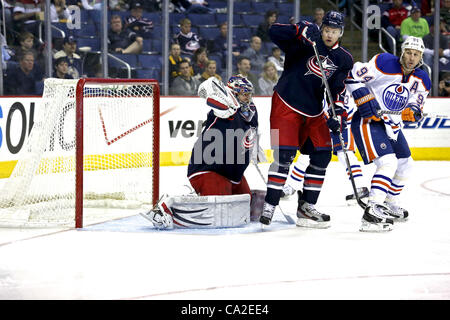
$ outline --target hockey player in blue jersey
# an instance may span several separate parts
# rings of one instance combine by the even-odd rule
[[[321,62],[326,76],[329,83],[337,113],[343,113],[342,102],[342,95],[346,91],[344,82],[353,66],[353,59],[350,53],[339,45],[339,41],[344,31],[344,15],[335,11],[329,11],[324,17],[320,30],[317,25],[304,21],[292,25],[280,24],[273,24],[269,30],[269,34],[272,40],[285,54],[285,61],[284,70],[274,90],[270,120],[271,130],[271,142],[274,153],[274,160],[269,169],[266,197],[260,222],[266,225],[270,224],[275,208],[279,203],[283,188],[289,172],[289,168],[298,150],[303,154],[309,154],[310,163],[305,171],[305,178],[303,192],[299,198],[297,213],[297,226],[325,228],[330,226],[330,216],[319,212],[314,206],[317,202],[325,176],[326,169],[331,159],[331,139],[328,127],[335,129],[340,126],[334,118],[327,119],[323,113],[322,102],[325,88],[323,83],[320,68],[312,44],[316,43]]]
[[[423,63],[422,56],[425,48],[421,38],[410,36],[403,42],[400,58],[388,53],[377,54],[367,63],[355,63],[347,82],[347,88],[351,91],[358,109],[353,116],[351,127],[357,146],[365,164],[374,163],[376,167],[371,183],[368,205],[363,214],[361,231],[391,231],[394,220],[405,220],[408,216],[408,211],[400,206],[399,197],[411,172],[413,161],[408,144],[402,132],[403,122],[416,122],[422,118],[423,106],[431,86],[431,82],[426,72],[419,68]]]

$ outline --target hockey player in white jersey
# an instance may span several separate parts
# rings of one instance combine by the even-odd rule
[[[341,129],[352,173],[358,192],[359,198],[365,198],[369,196],[369,191],[367,187],[363,186],[363,174],[361,166],[355,154],[355,142],[350,129],[350,124],[354,113],[356,109],[353,98],[349,92],[347,91],[344,97],[343,106],[347,114],[346,119],[347,125],[342,128]],[[283,198],[287,198],[292,195],[297,191],[299,198],[302,191],[304,178],[306,169],[309,164],[309,157],[305,155],[300,154],[295,163],[291,166],[289,176],[283,188]],[[337,156],[340,163],[346,171],[349,178],[350,179],[344,153],[339,140],[338,134],[330,130],[330,134],[332,139],[333,150],[333,154]],[[346,204],[356,204],[354,193],[345,196]],[[327,112],[328,108],[324,98],[324,108]],[[349,188],[351,185],[349,182]]]
[[[347,81],[347,89],[351,91],[358,109],[353,116],[351,127],[357,146],[365,164],[373,162],[376,166],[376,170],[372,179],[368,204],[363,214],[361,231],[391,231],[394,220],[406,219],[409,212],[401,207],[398,199],[411,172],[413,162],[408,144],[402,132],[403,122],[417,122],[423,117],[423,107],[430,89],[431,83],[427,73],[419,68],[423,64],[422,56],[425,48],[422,39],[410,36],[403,42],[400,58],[388,53],[377,54],[367,63],[356,62]]]

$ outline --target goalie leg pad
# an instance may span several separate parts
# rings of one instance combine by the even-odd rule
[[[250,194],[243,194],[241,195],[217,196],[177,196],[172,198],[172,203],[170,208],[173,215],[173,219],[174,227],[185,228],[221,228],[242,226],[250,222]]]

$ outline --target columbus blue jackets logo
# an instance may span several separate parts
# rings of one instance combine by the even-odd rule
[[[242,145],[244,149],[244,151],[250,149],[252,149],[256,141],[257,135],[256,130],[257,129],[252,127],[246,131],[242,141]]]
[[[325,74],[326,78],[329,79],[338,68],[328,57],[325,57],[320,55],[321,64]],[[305,74],[306,75],[313,74],[320,78],[322,78],[319,64],[318,63],[316,56],[312,56],[307,62],[307,66],[308,70]]]
[[[385,89],[382,96],[383,102],[386,108],[393,111],[399,111],[403,110],[407,103],[409,99],[409,91],[406,87],[401,84],[392,84]]]

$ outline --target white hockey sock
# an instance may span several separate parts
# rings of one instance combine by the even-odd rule
[[[395,154],[388,154],[373,160],[377,168],[371,181],[371,187],[369,197],[369,202],[383,203],[389,190],[394,176],[397,168],[397,159]]]
[[[404,187],[406,182],[409,178],[411,174],[413,166],[413,160],[410,156],[409,158],[404,158],[398,159],[398,166],[394,176],[392,180],[391,186],[389,190],[385,201],[389,203],[398,204],[399,202],[399,197]]]
[[[362,182],[363,176],[362,169],[354,152],[352,151],[348,151],[347,154],[355,183],[357,188],[362,187],[363,183]],[[339,161],[346,171],[349,181],[350,179],[350,175],[349,175],[344,152],[341,150],[337,152],[337,156]]]
[[[291,165],[290,172],[290,173],[286,182],[286,184],[290,185],[292,187],[296,190],[301,190],[303,187],[305,172],[306,169],[309,164],[309,156],[307,155],[302,155],[301,153],[297,159],[297,161]]]

